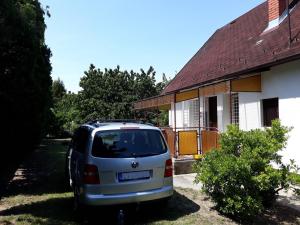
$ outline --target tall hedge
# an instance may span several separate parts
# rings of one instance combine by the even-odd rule
[[[0,172],[8,169],[28,152],[34,149],[34,145],[38,144],[47,125],[47,121],[51,100],[50,88],[52,80],[50,76],[51,68],[49,60],[51,53],[50,49],[46,46],[44,36],[46,26],[44,20],[44,12],[38,0],[0,0],[0,106],[0,155]]]

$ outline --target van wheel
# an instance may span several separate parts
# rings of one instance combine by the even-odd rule
[[[73,209],[76,214],[76,215],[80,215],[84,214],[84,208],[85,208],[83,204],[81,202],[80,204],[79,195],[79,189],[78,187],[74,187],[74,194],[73,205]]]

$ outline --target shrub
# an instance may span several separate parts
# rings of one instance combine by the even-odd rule
[[[241,131],[237,126],[230,125],[225,133],[221,134],[220,141],[220,149],[216,149],[206,154],[203,160],[194,164],[194,169],[197,173],[195,181],[197,183],[202,182],[204,191],[209,195],[216,204],[216,207],[221,213],[240,218],[248,218],[263,211],[265,207],[271,206],[280,190],[289,187],[290,181],[289,175],[292,165],[284,165],[278,152],[286,146],[288,136],[287,135],[290,129],[281,125],[279,120],[272,122],[272,127],[264,130]]]

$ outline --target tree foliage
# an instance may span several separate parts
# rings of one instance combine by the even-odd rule
[[[52,94],[53,102],[55,103],[61,100],[66,93],[66,89],[64,84],[62,80],[61,81],[59,77],[58,79],[53,81],[52,86]]]
[[[133,106],[133,102],[139,100],[153,96],[158,95],[163,86],[162,83],[156,84],[154,68],[150,67],[146,72],[142,68],[140,72],[128,71],[122,71],[119,66],[114,69],[105,69],[103,72],[92,64],[89,69],[81,79],[80,84],[82,91],[79,92],[78,99],[80,103],[78,106],[83,121],[98,119],[130,119],[134,118]]]
[[[39,1],[25,0],[1,0],[0,4],[0,100],[1,108],[0,112],[1,134],[1,150],[5,150],[5,154],[9,153],[15,157],[20,156],[33,149],[33,146],[38,143],[45,127],[46,127],[51,101],[50,87],[52,82],[50,77],[51,67],[49,60],[51,53],[49,48],[45,45],[44,38],[45,27],[44,18],[44,12],[40,5]],[[8,158],[1,157],[1,159],[5,159],[6,163],[0,163],[1,166],[6,167],[9,162]]]
[[[220,149],[207,153],[202,161],[195,164],[195,170],[197,173],[196,182],[202,182],[204,191],[212,198],[220,212],[229,215],[242,218],[249,218],[254,215],[263,211],[265,207],[271,206],[275,199],[279,190],[289,187],[291,182],[290,175],[290,171],[295,168],[293,163],[286,165],[282,162],[279,152],[286,146],[288,136],[287,135],[289,129],[281,125],[279,121],[273,121],[272,127],[265,130],[242,131],[238,127],[231,125],[226,132],[221,135],[220,145]]]
[[[53,82],[52,87],[52,93],[54,101],[53,107],[51,109],[51,121],[49,124],[49,128],[48,132],[50,136],[63,137],[73,132],[81,122],[80,113],[78,107],[79,103],[78,102],[78,95],[70,92],[66,94],[66,90],[63,82],[59,79]]]
[[[133,102],[159,94],[169,81],[164,74],[162,82],[156,83],[154,70],[151,66],[146,72],[142,68],[139,73],[132,71],[123,71],[118,67],[114,69],[106,69],[102,71],[91,64],[89,69],[81,79],[80,85],[82,89],[78,94],[71,93],[67,93],[63,81],[59,79],[54,81],[52,85],[52,94],[54,102],[51,112],[49,131],[49,135],[58,137],[65,135],[66,131],[71,134],[79,124],[90,120],[101,119],[125,119],[142,118],[150,122],[162,124],[164,125],[168,123],[168,113],[155,110],[148,112],[133,112]]]
[[[157,83],[156,87],[157,91],[157,93],[161,93],[165,87],[169,84],[171,80],[169,77],[169,80],[164,72],[162,75],[162,81],[158,83]]]

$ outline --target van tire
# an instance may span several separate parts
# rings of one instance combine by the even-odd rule
[[[79,197],[79,189],[78,187],[74,187],[73,190],[74,194],[73,205],[73,210],[77,217],[78,216],[84,216],[85,212],[85,207],[86,209],[85,205],[80,202]]]

